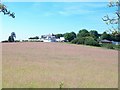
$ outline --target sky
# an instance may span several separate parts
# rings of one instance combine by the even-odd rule
[[[53,33],[54,34],[63,33],[61,34],[68,32],[73,32],[77,33],[82,29],[87,29],[88,31],[93,30],[97,30],[100,34],[109,28],[109,26],[105,24],[106,23],[102,21],[102,17],[103,17],[107,14],[111,16],[112,17],[113,16],[116,9],[114,8],[110,8],[107,6],[108,2],[4,2],[4,3],[10,11],[15,12],[15,18],[10,17],[7,15],[3,15],[3,13],[1,13],[0,18],[0,30],[2,30],[0,34],[2,34],[0,36],[3,36],[0,38],[0,42],[2,40],[7,40],[11,32],[15,32],[17,37],[15,38],[18,40],[24,40],[29,38],[30,37],[39,36]]]

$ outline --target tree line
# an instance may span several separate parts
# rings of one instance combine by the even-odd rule
[[[93,30],[89,31],[86,29],[81,29],[77,34],[74,32],[69,32],[68,34],[68,32],[64,34],[56,34],[56,35],[58,38],[62,36],[69,42],[73,44],[77,44],[88,45],[93,46],[97,46],[101,47],[99,46],[106,47],[112,49],[115,47],[120,48],[120,45],[106,44],[100,44],[100,41],[103,40],[107,40],[112,42],[112,41],[116,42],[120,42],[120,32],[116,33],[118,34],[104,32],[101,34],[98,33],[97,30]]]
[[[115,34],[104,32],[101,34],[98,33],[97,30],[93,30],[89,31],[86,29],[81,29],[83,30],[78,30],[80,31],[76,34],[75,32],[69,32],[68,34],[68,32],[64,34],[56,34],[56,35],[58,38],[62,36],[64,36],[65,39],[69,41],[67,42],[71,42],[79,44],[79,43],[81,44],[85,43],[81,41],[85,41],[85,39],[89,39],[93,41],[93,40],[97,42],[104,39],[112,41],[120,42],[120,33],[116,34]],[[79,42],[80,41],[82,42]]]

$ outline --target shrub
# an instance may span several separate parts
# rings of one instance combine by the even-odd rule
[[[85,38],[83,37],[79,38],[75,38],[75,39],[71,41],[71,43],[76,44],[84,44]]]
[[[101,47],[104,47],[110,49],[114,49],[115,47],[115,45],[111,44],[101,44]]]
[[[120,45],[115,45],[115,49],[117,50],[120,50]]]
[[[15,42],[20,42],[20,40],[15,40]]]
[[[0,42],[5,43],[9,41],[7,40],[5,40]]]
[[[98,42],[93,39],[95,38],[90,37],[86,37],[84,44],[86,45],[95,46],[100,46]]]
[[[76,37],[75,39],[71,41],[71,43],[76,44],[78,40]]]
[[[28,42],[28,40],[22,40],[22,42]]]
[[[85,38],[83,37],[81,38],[79,38],[77,44],[84,44],[85,40]]]

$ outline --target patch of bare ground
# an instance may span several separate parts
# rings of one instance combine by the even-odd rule
[[[5,88],[59,88],[60,82],[64,83],[63,87],[68,88],[117,88],[118,86],[118,51],[105,49],[101,48],[85,46],[80,45],[76,45],[60,43],[50,43],[36,42],[32,43],[28,42],[29,43],[3,43],[2,46],[2,67],[3,72],[2,77],[3,81],[2,81],[4,89]]]

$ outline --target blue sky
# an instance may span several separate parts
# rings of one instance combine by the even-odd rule
[[[115,8],[108,8],[107,6],[108,2],[4,2],[4,3],[8,8],[10,10],[15,12],[15,14],[16,18],[14,19],[6,15],[1,14],[0,21],[1,19],[0,25],[2,25],[2,36],[1,40],[7,40],[11,32],[15,32],[17,37],[16,39],[22,40],[23,39],[28,39],[29,37],[38,36],[45,34],[53,33],[55,34],[60,33],[64,33],[74,31],[75,33],[79,33],[77,32],[82,29],[87,29],[88,31],[92,30],[96,30],[100,33],[108,29],[108,26],[103,22],[101,18],[107,14],[112,16],[112,12],[113,14],[115,10]]]

